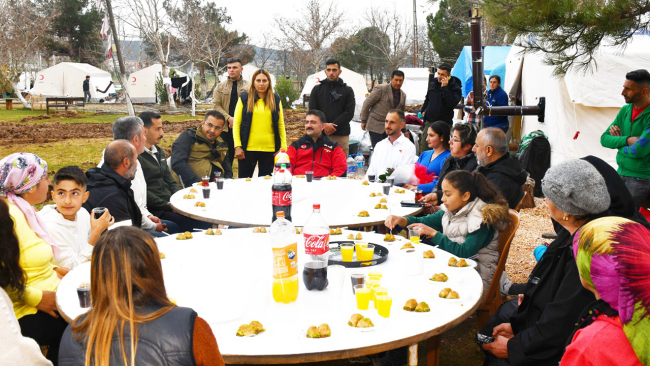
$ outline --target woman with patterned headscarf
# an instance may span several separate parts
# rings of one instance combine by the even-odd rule
[[[572,338],[561,361],[561,365],[650,365],[650,231],[643,226],[630,220],[618,217],[605,217],[590,222],[578,231],[574,238],[573,249],[582,284],[588,290],[595,294],[597,300],[586,308],[577,323],[577,329]]]
[[[56,265],[60,251],[53,239],[49,235],[44,224],[38,216],[33,206],[46,200],[50,182],[47,172],[47,163],[34,154],[26,153],[14,153],[0,160],[0,196],[5,198],[9,209],[9,214],[14,223],[14,231],[18,241],[20,252],[18,261],[25,274],[26,280],[22,292],[12,288],[6,289],[13,303],[13,308],[23,335],[34,339],[40,346],[48,346],[47,358],[57,365],[59,343],[67,324],[56,312],[56,290],[61,278],[69,271]],[[7,239],[0,237],[0,243]]]

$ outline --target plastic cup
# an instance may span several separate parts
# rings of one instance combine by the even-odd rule
[[[313,171],[307,171],[306,174],[306,181],[308,182],[312,182],[313,178]]]
[[[79,303],[81,308],[88,308],[92,306],[91,298],[90,293],[90,285],[88,284],[82,284],[77,288],[77,292],[79,299]]]
[[[365,275],[361,273],[353,273],[355,274],[351,274],[351,278],[353,294],[355,294],[355,286],[358,285],[364,285],[365,283]]]
[[[95,219],[99,219],[104,213],[106,210],[106,208],[104,207],[96,207],[92,209],[92,211],[94,215]]]
[[[371,183],[375,182],[376,178],[376,176],[374,175],[370,175],[369,173],[368,178],[369,183]]]
[[[380,279],[384,276],[383,275],[381,272],[377,271],[372,271],[368,273],[369,278],[370,277],[379,277],[375,279]]]
[[[410,240],[412,244],[420,244],[421,229],[417,227],[412,227],[414,228],[409,228],[409,234]]]
[[[374,294],[373,300],[375,309],[378,309],[377,298],[381,296],[389,294],[388,293],[388,289],[383,287],[376,287],[373,292]]]
[[[382,185],[383,193],[384,195],[388,196],[390,193],[391,184],[389,183],[385,183]]]
[[[379,295],[381,296],[377,296],[376,303],[377,301],[377,306],[378,314],[383,317],[387,319],[390,315],[390,312],[392,304],[392,297],[387,295]]]
[[[369,288],[364,285],[355,285],[354,288],[358,310],[368,310],[369,304],[371,297],[371,292],[370,288]]]
[[[345,243],[340,245],[340,248],[343,262],[351,262],[353,261],[354,249],[355,245],[351,243]]]
[[[327,288],[329,293],[332,298],[337,299],[340,297],[344,283],[345,267],[341,265],[328,265],[328,284]]]
[[[369,244],[366,242],[358,241],[360,242],[355,242],[355,246],[356,258],[357,261],[361,261],[361,249],[364,245],[365,246]]]
[[[391,188],[394,184],[394,178],[388,177],[387,179],[386,177],[386,181],[389,185],[390,183]]]
[[[208,199],[210,198],[210,194],[211,190],[209,187],[203,187],[202,191],[203,193],[203,197],[204,199]]]
[[[216,185],[218,190],[223,190],[224,184],[224,178],[219,178],[221,177],[217,178],[216,179]]]
[[[379,288],[381,284],[380,285],[380,281],[374,280],[370,280],[366,281],[366,287],[368,287],[371,291],[371,300],[374,300],[374,290],[375,288]]]
[[[360,261],[370,261],[373,259],[374,249],[375,246],[372,244],[368,244],[366,245],[361,247],[361,257]]]

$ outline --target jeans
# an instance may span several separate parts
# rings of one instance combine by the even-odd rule
[[[638,211],[644,201],[649,198],[650,194],[650,179],[622,176],[621,177],[631,194],[634,201],[635,207],[637,211]]]
[[[381,134],[373,132],[370,131],[369,133],[371,141],[371,144],[373,148],[377,145],[376,144],[382,140],[387,137],[386,133]]]
[[[178,232],[184,232],[188,231],[191,232],[195,229],[205,229],[212,228],[212,224],[207,222],[196,220],[177,213],[172,211],[160,211],[156,212],[151,212],[163,221],[168,220],[178,227]]]
[[[172,221],[166,220],[161,219],[161,223],[166,224],[167,234],[175,234],[181,232],[179,225]],[[162,232],[158,232],[154,230],[145,230],[155,237],[163,237],[168,236]]]
[[[63,334],[68,324],[62,317],[55,318],[45,312],[38,310],[35,314],[27,315],[22,317],[18,321],[22,335],[33,339],[41,346],[48,346],[48,349],[46,358],[52,362],[56,366],[58,362],[59,345]]]
[[[516,314],[518,309],[518,299],[513,299],[501,305],[494,315],[492,315],[484,327],[478,332],[491,337],[493,333],[493,328],[503,323],[509,322],[510,318]],[[484,366],[492,366],[509,365],[508,360],[498,358],[488,352],[482,351],[486,354],[486,358],[484,362]]]
[[[89,103],[91,99],[91,95],[89,91],[84,91],[84,101],[85,103]]]
[[[226,143],[228,147],[228,153],[227,158],[231,165],[231,167],[234,160],[234,142],[232,133],[233,133],[232,129],[228,130],[230,131],[225,131],[220,135],[221,137]]]

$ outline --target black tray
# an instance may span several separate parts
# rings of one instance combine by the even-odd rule
[[[343,262],[340,251],[340,245],[346,243],[355,244],[351,239],[346,241],[330,241],[329,246],[330,247],[329,264],[342,265],[347,268],[356,268],[374,266],[382,263],[386,261],[389,253],[388,249],[382,245],[371,243],[375,246],[374,250],[373,259],[370,261],[365,261],[361,262],[357,261],[347,262]],[[356,258],[356,247],[355,250],[355,254],[354,258]]]

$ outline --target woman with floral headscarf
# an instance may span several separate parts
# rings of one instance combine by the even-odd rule
[[[38,216],[33,206],[46,200],[50,182],[47,173],[47,163],[34,154],[26,153],[14,153],[0,160],[0,196],[4,197],[9,208],[9,214],[14,223],[14,230],[20,247],[19,263],[25,274],[26,279],[23,292],[7,289],[13,304],[13,309],[24,336],[32,338],[41,346],[48,346],[47,358],[57,365],[59,343],[67,324],[57,313],[55,292],[62,277],[67,273],[67,269],[57,267],[56,262],[60,252],[56,244],[47,231],[45,226]],[[6,238],[0,238],[1,242]]]
[[[605,217],[593,221],[581,228],[574,238],[573,249],[582,285],[596,296],[596,301],[588,306],[578,320],[577,329],[572,338],[561,361],[561,365],[650,365],[650,261],[650,231],[643,226],[630,220],[618,217]]]

